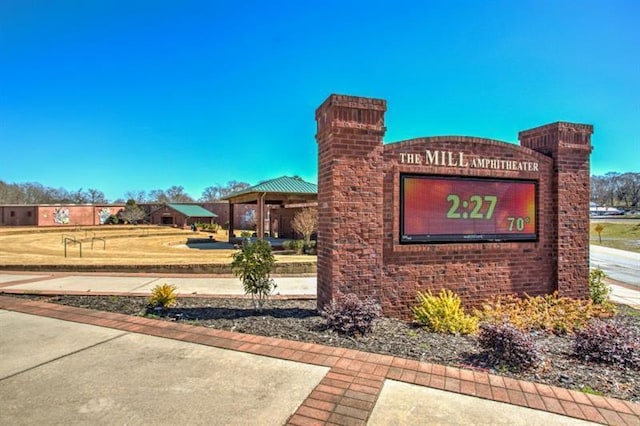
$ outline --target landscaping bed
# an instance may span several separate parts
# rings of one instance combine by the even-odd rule
[[[131,315],[147,315],[162,320],[183,322],[200,326],[352,349],[465,368],[478,369],[518,379],[613,397],[640,403],[640,371],[636,368],[615,366],[583,361],[572,355],[573,339],[571,335],[556,335],[538,331],[535,337],[543,351],[544,360],[541,367],[531,371],[517,372],[491,363],[488,356],[482,352],[475,336],[460,336],[432,333],[410,324],[387,318],[378,321],[372,332],[366,336],[348,337],[326,329],[324,320],[318,313],[315,300],[269,300],[268,307],[259,312],[254,310],[250,298],[179,298],[173,308],[156,311],[147,309],[148,299],[141,297],[94,296],[33,296],[15,296],[28,297],[48,302]],[[640,311],[621,305],[615,320],[625,325],[640,340]]]

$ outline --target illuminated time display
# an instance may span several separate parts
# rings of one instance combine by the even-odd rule
[[[402,175],[401,180],[401,242],[406,243],[430,242],[535,240],[537,236],[536,223],[536,183],[532,181],[429,176],[415,175]]]
[[[483,219],[490,220],[493,216],[494,211],[497,203],[497,196],[493,195],[486,195],[482,196],[478,195],[471,195],[469,201],[465,200],[461,202],[459,196],[455,194],[451,194],[446,197],[447,201],[451,202],[451,206],[447,212],[446,217],[452,219],[456,219],[460,218],[465,219]],[[483,202],[489,202],[486,212],[483,212]],[[473,206],[470,212],[467,211],[470,205]],[[461,203],[462,205],[462,214],[459,210]]]

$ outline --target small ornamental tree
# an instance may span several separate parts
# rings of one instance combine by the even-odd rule
[[[133,199],[129,199],[126,203],[124,210],[121,211],[119,215],[122,220],[131,224],[135,224],[139,221],[144,219],[147,213],[143,209],[139,207]]]
[[[251,295],[255,309],[262,309],[270,294],[276,287],[275,282],[270,278],[270,274],[275,265],[275,259],[270,244],[265,240],[259,239],[253,242],[245,240],[241,248],[237,252],[232,255],[233,260],[231,265],[234,273],[242,281],[245,293]]]
[[[294,216],[292,223],[293,229],[300,234],[303,235],[305,248],[310,245],[310,239],[312,234],[317,231],[318,225],[318,219],[317,210],[310,208],[304,208]]]

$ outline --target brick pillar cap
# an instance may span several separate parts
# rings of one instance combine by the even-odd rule
[[[335,106],[368,110],[386,111],[386,100],[382,99],[335,94],[331,94],[316,110],[316,119],[321,112],[331,106]]]
[[[518,138],[529,137],[544,134],[552,133],[569,130],[585,134],[593,134],[593,125],[559,121],[519,132],[518,134]]]

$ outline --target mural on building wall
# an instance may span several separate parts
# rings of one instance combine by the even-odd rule
[[[53,215],[53,219],[54,223],[63,224],[69,224],[70,220],[70,213],[69,208],[62,207],[54,209]]]
[[[111,215],[111,211],[110,208],[101,208],[98,214],[99,218],[99,222],[102,226],[108,220]]]
[[[244,213],[244,214],[242,218],[243,223],[241,225],[243,229],[251,229],[255,227],[256,225],[256,211],[254,210],[249,210]]]

